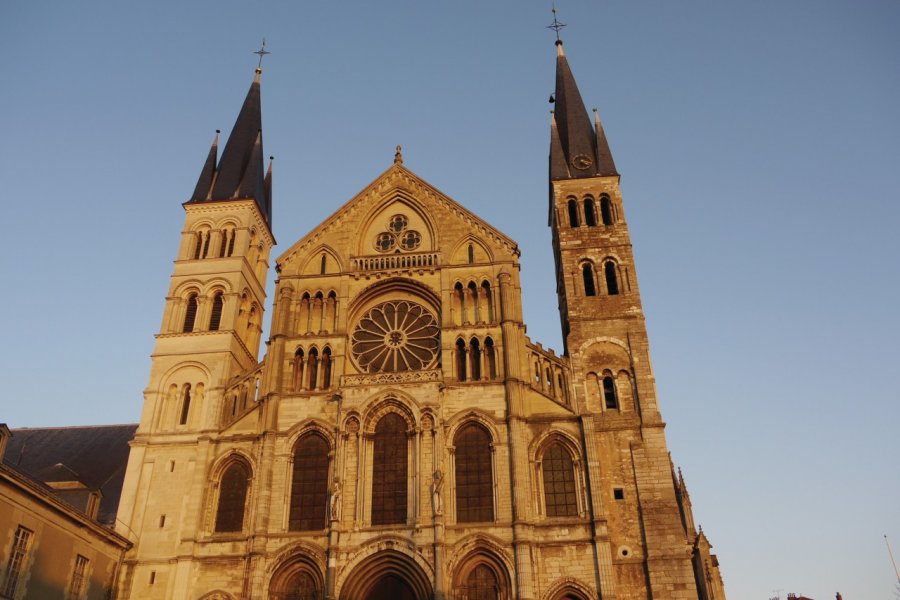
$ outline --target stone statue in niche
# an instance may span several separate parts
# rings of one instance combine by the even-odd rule
[[[330,520],[335,521],[340,520],[341,506],[341,485],[339,480],[335,480],[332,487],[330,502]]]
[[[434,515],[439,516],[443,514],[442,497],[441,493],[443,485],[443,475],[441,470],[434,471],[432,487],[433,507]]]

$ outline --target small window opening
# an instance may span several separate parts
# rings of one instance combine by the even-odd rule
[[[616,273],[616,265],[611,261],[607,261],[604,266],[604,272],[608,293],[610,295],[615,295],[619,294],[619,288]]]
[[[622,488],[614,488],[614,499],[617,500],[624,500],[624,489]]]
[[[227,256],[230,257],[233,255],[236,235],[236,232],[233,230],[229,230],[229,239],[228,243]]]
[[[314,348],[310,350],[307,364],[308,368],[308,380],[307,389],[312,390],[316,390],[317,385],[319,358],[318,350]]]
[[[594,273],[592,265],[589,263],[585,263],[582,267],[583,282],[586,296],[596,296],[596,288],[594,278]]]
[[[173,460],[169,462],[169,470],[170,472],[174,472],[175,468],[175,461]]]
[[[473,244],[469,243],[467,251],[468,255],[468,264],[474,264],[475,260],[474,252],[474,248]]]
[[[603,379],[603,390],[605,405],[607,409],[618,409],[618,402],[616,393],[615,382],[611,376],[605,376]]]
[[[211,236],[209,231],[203,233],[203,240],[202,258],[206,258],[208,255],[210,240]]]
[[[323,351],[322,360],[322,368],[323,372],[322,381],[322,389],[328,389],[331,387],[332,365],[332,353],[330,348],[326,347]]]
[[[164,528],[166,520],[166,514],[161,514],[159,520],[159,528]]]
[[[209,329],[211,331],[217,331],[220,326],[223,307],[223,294],[219,291],[214,297],[212,305]]]
[[[458,381],[466,381],[466,344],[462,339],[458,339],[456,343],[457,376]]]
[[[595,206],[594,200],[591,198],[586,198],[583,203],[585,216],[585,221],[586,225],[592,227],[597,225]]]
[[[187,423],[190,407],[191,398],[190,389],[190,384],[186,384],[184,388],[182,408],[179,420],[179,424],[182,425],[188,424]]]
[[[485,339],[484,346],[484,350],[487,373],[488,377],[493,380],[497,378],[496,355],[492,338],[489,337]]]
[[[580,225],[579,221],[578,208],[577,203],[575,199],[570,199],[568,202],[568,209],[569,223],[570,227],[577,227]]]
[[[472,338],[470,344],[471,380],[476,381],[481,380],[481,354],[479,341],[475,338]]]
[[[155,584],[156,576],[156,571],[151,571],[149,577],[149,584],[151,585]]]
[[[197,294],[192,294],[188,299],[183,328],[183,332],[193,332],[198,306]]]
[[[613,220],[611,203],[609,197],[603,196],[600,203],[601,211],[601,216],[603,225],[613,225]]]
[[[324,274],[326,273],[327,263],[327,255],[323,254],[321,257],[320,270],[320,274]]]
[[[193,259],[199,259],[201,252],[203,243],[203,239],[202,232],[197,232],[195,236],[195,244],[194,248]]]
[[[219,257],[224,257],[226,253],[227,248],[228,234],[228,230],[221,230],[221,240],[219,248]]]

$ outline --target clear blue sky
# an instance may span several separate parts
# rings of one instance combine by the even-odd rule
[[[586,102],[600,109],[622,181],[669,445],[689,484],[697,517],[716,547],[731,600],[768,599],[778,588],[825,600],[841,590],[846,600],[890,599],[895,582],[882,535],[889,534],[900,552],[900,403],[898,399],[900,257],[900,3],[893,1],[704,2],[559,0],[567,53]],[[184,212],[216,127],[229,131],[250,81],[261,36],[270,42],[263,80],[265,150],[275,155],[274,230],[282,252],[386,168],[401,143],[408,167],[521,243],[528,335],[556,349],[561,348],[546,211],[548,131],[554,62],[549,1],[435,2],[5,2],[0,9],[0,67],[4,76],[0,145],[3,221],[0,370],[5,391],[0,418],[14,427],[137,421]]]

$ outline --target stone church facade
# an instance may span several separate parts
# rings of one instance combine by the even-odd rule
[[[696,529],[683,479],[673,469],[665,441],[618,174],[598,117],[591,122],[558,42],[554,121],[551,126],[549,223],[552,233],[564,350],[560,356],[525,336],[517,244],[405,167],[399,147],[392,166],[275,260],[275,291],[267,353],[259,362],[265,288],[273,258],[271,171],[263,162],[259,69],[221,155],[215,141],[191,199],[184,204],[186,216],[118,509],[118,532],[132,541],[120,574],[120,598],[415,600],[430,598],[469,600],[704,599],[725,599],[717,561],[704,534]]]

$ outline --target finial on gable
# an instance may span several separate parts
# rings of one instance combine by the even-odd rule
[[[403,164],[402,148],[401,145],[397,145],[395,154],[394,159],[394,164]]]

